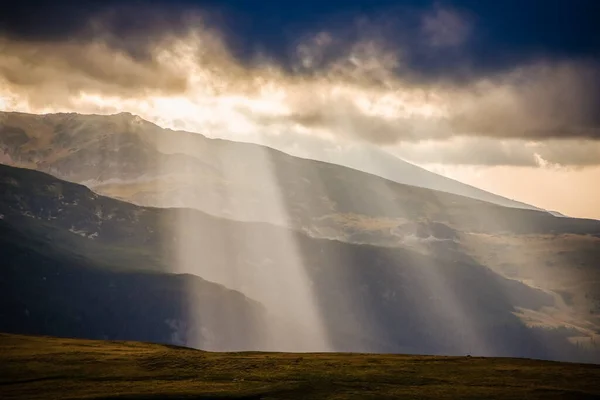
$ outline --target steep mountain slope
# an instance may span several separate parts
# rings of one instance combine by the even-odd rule
[[[269,222],[304,230],[314,236],[387,245],[401,241],[392,228],[414,221],[436,221],[458,231],[497,233],[506,231],[518,233],[600,233],[599,222],[551,217],[548,213],[520,209],[515,210],[447,193],[404,185],[369,174],[337,165],[297,158],[263,146],[211,139],[195,134],[165,130],[129,114],[106,116],[85,116],[74,114],[55,114],[40,116],[5,112],[0,123],[0,135],[6,163],[48,172],[63,179],[84,184],[102,194],[148,206],[196,208],[214,215],[240,220]],[[357,217],[363,226],[355,226]]]
[[[47,248],[38,249],[28,243],[33,239],[1,226],[3,263],[0,282],[2,304],[0,306],[0,330],[7,332],[101,339],[126,340],[140,340],[160,343],[185,345],[214,350],[238,350],[252,348],[262,349],[264,309],[257,303],[249,300],[239,293],[192,275],[161,274],[142,271],[134,272],[112,271],[99,268],[93,260],[75,259],[60,251]]]
[[[296,286],[304,282],[284,279],[300,267],[330,350],[520,356],[588,361],[596,356],[571,344],[567,338],[583,334],[576,328],[545,329],[526,325],[516,314],[519,309],[538,314],[557,301],[552,295],[498,275],[459,252],[448,253],[455,258],[440,258],[403,248],[386,248],[313,238],[298,232],[262,223],[238,222],[216,218],[191,209],[158,209],[141,207],[93,194],[89,189],[34,171],[4,166],[0,168],[0,245],[3,256],[0,283],[2,296],[0,330],[82,337],[104,337],[165,341],[165,334],[178,334],[166,341],[215,348],[262,348],[295,349],[292,336],[313,337],[317,328],[306,316],[306,307],[295,303],[301,293]],[[233,289],[263,303],[267,314],[241,295],[200,279],[166,274],[171,272],[190,273]],[[303,348],[324,349],[310,340]],[[205,337],[217,338],[217,343],[206,341]]]
[[[340,151],[324,140],[312,137],[293,136],[294,143],[291,147],[288,138],[281,136],[269,136],[262,139],[261,143],[295,156],[344,166],[376,175],[396,182],[455,194],[509,207],[529,209],[538,209],[533,206],[490,193],[480,189],[434,173],[400,159],[373,146],[365,145]],[[99,142],[107,139],[111,130],[125,132],[131,131],[131,125],[136,126],[137,130],[154,131],[156,136],[163,136],[150,141],[150,146],[158,146],[160,150],[169,153],[177,153],[190,154],[186,139],[186,145],[176,144],[179,140],[172,137],[168,138],[155,126],[134,116],[127,114],[112,116],[113,122],[108,124],[102,121],[102,116],[49,115],[40,117],[30,115],[13,113],[1,113],[0,118],[0,130],[6,137],[2,142],[6,149],[14,149],[15,145],[25,145],[33,135],[38,144],[43,143],[39,135],[31,131],[45,132],[44,135],[59,136],[52,141],[52,145],[69,145],[71,151],[77,151],[78,155],[74,159],[75,163],[89,155],[96,162],[105,155],[98,148],[107,150],[106,143],[100,143],[96,148],[86,149],[91,143],[89,132],[100,134]],[[33,152],[28,148],[25,157],[21,154],[17,155],[18,160],[36,160],[41,154]],[[57,163],[55,167],[57,171],[72,170],[70,163]],[[148,149],[136,142],[138,154],[149,154]],[[165,165],[169,163],[165,160],[155,160],[154,165]],[[114,156],[126,158],[128,149]],[[126,168],[119,171],[112,171],[113,175],[118,172],[127,176]],[[77,137],[72,136],[69,131],[77,131]],[[189,135],[183,132],[177,132],[177,136]],[[190,155],[202,158],[197,152]],[[190,138],[192,142],[202,141]],[[26,133],[27,138],[20,133]],[[147,161],[137,159],[142,163]],[[151,170],[147,168],[146,173]]]
[[[132,216],[120,210],[119,203],[112,200],[105,202],[86,188],[78,185],[64,189],[61,182],[33,171],[17,170],[2,166],[0,175],[0,246],[2,257],[0,272],[0,331],[103,339],[138,340],[177,344],[187,344],[209,349],[243,349],[258,345],[262,329],[260,321],[266,317],[262,306],[239,293],[192,275],[177,275],[159,272],[158,261],[136,253],[135,247],[131,251],[99,245],[94,246],[93,236],[86,236],[81,229],[90,228],[97,209],[113,214],[103,221],[103,231],[117,242],[130,238],[132,233],[122,221]],[[187,322],[196,317],[195,325]]]
[[[287,138],[283,135],[271,135],[262,138],[261,143],[295,156],[310,159],[317,160],[344,166],[369,173],[399,183],[436,190],[459,195],[499,205],[516,208],[543,210],[533,206],[497,195],[441,175],[432,172],[403,160],[375,146],[366,143],[356,146],[340,149],[334,147],[332,143],[316,137],[296,135],[291,138]]]
[[[92,187],[97,192],[143,205],[191,207],[228,219],[269,222],[303,231],[313,237],[406,249],[445,260],[475,260],[507,278],[518,280],[551,293],[555,298],[554,304],[537,313],[519,310],[519,316],[531,326],[561,329],[566,326],[579,332],[575,340],[580,345],[590,345],[600,326],[600,225],[598,221],[554,217],[548,213],[502,207],[456,195],[399,184],[376,176],[336,165],[298,158],[261,146],[206,138],[197,134],[166,130],[129,114],[107,116],[66,114],[34,115],[3,112],[0,116],[0,136],[5,162],[49,172],[57,176]],[[184,239],[166,256],[164,250],[158,253],[180,272],[189,271],[182,267],[195,255],[194,244]],[[294,274],[281,280],[305,280],[295,236],[287,234],[279,252],[294,260]],[[138,265],[100,247],[95,250],[91,240],[70,247],[92,250],[95,259],[109,265]],[[232,232],[239,228],[233,225],[228,231],[222,230],[215,248],[223,248],[231,236],[236,246],[243,246],[249,235]],[[163,246],[172,239],[155,238],[153,243],[138,243],[120,247],[120,256],[141,257],[136,246]],[[174,224],[171,230],[184,233],[190,225],[179,223],[188,216],[173,211],[166,217]],[[94,225],[83,231],[77,224],[66,226],[68,235],[97,236]],[[142,252],[146,264],[156,269],[157,257]],[[228,283],[233,277],[207,275],[212,279]],[[128,233],[127,239],[146,237],[137,231]],[[304,290],[304,303],[312,303],[310,290]],[[256,265],[271,262],[267,256]],[[278,293],[285,295],[287,284]],[[241,271],[254,271],[244,266]]]

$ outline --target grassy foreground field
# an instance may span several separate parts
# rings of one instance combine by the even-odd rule
[[[0,334],[0,399],[280,399],[384,399],[388,398],[415,399],[478,399],[487,398],[510,399],[575,399],[600,398],[600,366],[539,361],[520,359],[350,354],[221,353],[213,353],[162,345],[132,342],[111,342]]]

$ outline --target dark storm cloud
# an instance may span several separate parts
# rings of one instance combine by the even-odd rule
[[[159,2],[123,1],[108,0],[104,1],[96,1],[84,0],[80,1],[62,0],[52,1],[32,0],[7,2],[0,16],[0,33],[12,39],[18,39],[40,41],[62,41],[72,39],[91,40],[93,35],[106,32],[97,32],[90,26],[91,22],[101,17],[106,28],[115,36],[148,35],[166,30],[172,30],[177,28],[185,17],[185,10],[180,6],[170,7]]]
[[[548,58],[597,58],[600,53],[600,37],[597,18],[600,13],[600,2],[593,0],[532,0],[526,1],[508,0],[498,1],[454,0],[438,2],[419,0],[396,1],[388,0],[310,0],[291,2],[269,0],[253,1],[237,0],[137,1],[129,0],[81,1],[67,0],[45,1],[4,1],[0,15],[0,32],[13,38],[44,40],[82,39],[90,34],[88,23],[94,16],[114,10],[120,10],[112,18],[110,30],[116,38],[134,34],[142,38],[160,31],[180,29],[188,11],[201,10],[211,12],[211,20],[234,35],[238,54],[252,55],[258,47],[283,63],[290,62],[291,50],[300,36],[316,31],[341,29],[350,22],[358,19],[369,20],[378,25],[388,25],[385,32],[389,40],[409,49],[412,66],[433,75],[490,73],[541,57]],[[445,10],[456,10],[459,14],[468,16],[469,22],[477,33],[469,41],[466,49],[457,52],[448,48],[450,43],[462,43],[470,28],[454,14]],[[423,33],[438,44],[438,51],[432,52],[422,46]],[[432,9],[437,11],[423,20],[422,15]],[[149,9],[160,10],[156,13],[142,13]]]
[[[20,93],[29,92],[38,102],[59,103],[63,97],[76,94],[81,91],[86,90],[107,95],[142,95],[146,93],[155,93],[170,94],[183,92],[187,85],[187,77],[166,65],[148,60],[141,61],[125,53],[116,52],[104,42],[97,42],[82,46],[68,41],[51,43],[37,42],[8,41],[0,38],[0,49],[3,55],[0,59],[0,77],[10,86]]]
[[[491,80],[492,84],[482,83],[472,88],[472,94],[465,102],[456,104],[450,123],[454,131],[469,135],[481,135],[490,137],[535,139],[554,138],[583,138],[600,139],[600,70],[597,63],[540,63],[529,67],[518,68],[506,76]]]
[[[210,24],[219,20],[218,14],[206,9],[201,12],[197,9],[174,3],[169,7],[158,2],[122,1],[66,1],[53,2],[39,1],[15,2],[7,4],[0,16],[0,83],[4,80],[15,92],[28,94],[30,102],[37,104],[59,105],[67,96],[74,96],[83,91],[109,96],[142,96],[146,94],[172,95],[186,92],[188,76],[171,63],[159,60],[155,51],[160,47],[169,48],[174,40],[183,37],[197,25],[201,25],[206,38],[217,36],[208,32]],[[200,61],[203,55],[198,52],[194,56]],[[205,42],[205,48],[215,45]]]
[[[288,94],[288,114],[258,115],[251,112],[247,117],[263,124],[298,124],[306,128],[326,130],[335,135],[386,145],[434,139],[441,140],[460,136],[538,140],[554,138],[600,139],[600,36],[594,18],[600,2],[580,0],[568,1],[421,1],[347,0],[288,2],[231,0],[227,1],[65,1],[10,1],[0,11],[0,85],[3,79],[11,90],[38,104],[75,104],[70,100],[82,91],[103,96],[188,95],[190,63],[180,65],[177,52],[162,60],[159,52],[172,47],[167,39],[181,37],[198,27],[204,35],[193,59],[208,77],[208,83],[225,91],[248,87],[257,91],[261,79],[279,84]],[[355,100],[366,91],[380,96],[422,91],[441,96],[445,115],[431,118],[406,112],[395,115],[370,112]],[[257,56],[274,68],[257,71]],[[337,86],[351,87],[355,94],[338,95]],[[321,83],[331,90],[320,96],[314,95]],[[518,157],[518,165],[531,163],[532,158]],[[508,159],[505,152],[490,160]]]
[[[456,136],[480,137],[484,138],[540,140],[553,139],[600,139],[600,70],[593,63],[569,63],[553,64],[540,63],[518,68],[501,75],[480,79],[464,84],[422,85],[415,90],[414,84],[400,80],[388,91],[383,90],[371,98],[374,103],[394,90],[408,95],[413,91],[416,98],[408,107],[426,100],[428,95],[442,99],[440,106],[445,112],[439,116],[415,115],[402,104],[396,106],[394,115],[371,113],[360,107],[352,95],[343,96],[332,93],[320,96],[310,90],[298,95],[288,103],[293,111],[289,114],[265,117],[264,123],[284,123],[294,122],[308,128],[325,130],[341,137],[356,138],[379,144],[388,145],[398,142],[417,142],[423,140],[441,140]],[[419,90],[423,90],[426,95],[418,95]]]
[[[166,35],[179,35],[185,33],[195,21],[201,11],[205,18],[203,22],[205,26],[220,24],[220,16],[216,9],[208,8],[200,8],[176,2],[143,1],[123,0],[92,1],[88,0],[76,1],[65,0],[51,1],[35,1],[9,2],[0,15],[0,35],[10,40],[43,43],[59,43],[70,42],[85,43],[101,41],[105,44],[119,51],[125,51],[132,57],[145,60],[149,53],[149,47]]]
[[[530,142],[519,139],[499,140],[475,137],[469,138],[456,138],[448,141],[423,143],[403,143],[391,148],[392,152],[402,158],[417,163],[426,164],[430,163],[451,165],[494,166],[517,166],[532,167],[548,165],[564,167],[581,168],[600,165],[600,142],[585,140],[555,140],[551,139],[540,142]]]
[[[433,163],[457,165],[498,166],[503,165],[535,167],[538,163],[533,150],[525,146],[523,142],[517,141],[500,142],[489,139],[474,138],[465,140],[457,140],[424,145],[402,145],[395,149],[395,153],[403,158],[416,163]]]

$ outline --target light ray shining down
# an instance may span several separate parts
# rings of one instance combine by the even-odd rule
[[[289,70],[263,57],[245,63],[236,59],[218,33],[205,28],[200,22],[181,35],[168,34],[153,43],[146,63],[98,40],[90,43],[26,43],[0,38],[0,109],[38,113],[65,112],[112,114],[127,111],[164,127],[199,133],[207,137],[270,143],[264,136],[291,135],[332,139],[339,145],[359,142],[408,148],[427,162],[444,160],[446,146],[455,141],[467,149],[477,135],[502,136],[532,135],[526,139],[535,144],[537,132],[549,132],[569,124],[581,102],[576,101],[553,114],[556,104],[546,101],[548,82],[561,81],[568,97],[577,100],[578,87],[590,73],[587,65],[534,63],[490,78],[475,78],[464,84],[445,82],[416,83],[404,69],[399,56],[372,40],[358,40],[327,64],[318,65],[314,54],[325,51],[332,38],[324,33],[297,48],[299,68]],[[389,184],[381,179],[365,187],[374,192],[367,199],[359,182],[348,182],[327,167],[306,171],[273,162],[274,152],[258,146],[240,148],[233,144],[211,143],[210,150],[160,135],[156,144],[162,155],[181,155],[177,163],[165,158],[147,161],[157,176],[122,173],[120,178],[100,179],[113,162],[99,149],[89,157],[97,161],[97,176],[83,182],[93,187],[102,184],[104,193],[118,192],[124,184],[153,186],[158,203],[200,209],[210,216],[182,208],[174,213],[173,243],[163,243],[173,273],[190,273],[240,292],[261,304],[270,317],[254,322],[265,326],[254,343],[241,342],[222,349],[200,329],[186,329],[199,337],[189,340],[214,350],[248,350],[325,351],[348,348],[332,339],[332,331],[348,328],[366,337],[374,331],[399,322],[385,320],[396,313],[375,315],[369,301],[381,301],[381,308],[398,293],[388,288],[401,281],[399,268],[411,258],[404,253],[386,253],[385,286],[371,276],[369,258],[361,265],[346,254],[363,254],[364,248],[349,251],[338,241],[329,252],[332,271],[316,270],[295,228],[311,233],[318,232],[317,218],[332,218],[354,211],[338,204],[325,204],[324,198],[348,199],[347,204],[368,201],[369,219],[392,216],[395,224],[405,219],[413,210],[404,209]],[[415,304],[416,324],[440,340],[437,324],[441,322],[454,333],[443,342],[442,350],[488,355],[500,350],[469,314],[469,306],[456,288],[448,284],[448,273],[432,260],[418,262],[410,272],[417,287],[430,294],[428,308]],[[144,146],[154,140],[151,124],[115,119],[105,143],[122,140],[116,133],[130,133]],[[335,286],[334,302],[314,278],[323,275]],[[191,304],[189,321],[198,321],[201,304]],[[290,176],[296,180],[311,178],[290,190],[285,179]],[[346,240],[349,234],[341,229],[327,237]],[[588,127],[575,124],[575,136],[588,134]],[[247,222],[252,229],[245,230],[231,224],[234,220]],[[506,301],[511,295],[498,285],[496,294]],[[485,221],[486,216],[473,213],[474,222]],[[129,156],[125,145],[119,155],[122,161]],[[86,130],[85,125],[69,133],[74,136]],[[515,158],[511,141],[505,153]],[[230,221],[216,223],[212,216],[224,217]],[[190,133],[170,131],[181,138]],[[519,84],[524,80],[530,82],[524,90]],[[520,263],[519,253],[509,260]],[[287,168],[288,176],[275,168]],[[231,329],[248,328],[231,324]]]
[[[182,213],[176,222],[178,238],[175,272],[194,274],[240,292],[264,305],[270,317],[256,323],[264,324],[265,336],[255,347],[281,351],[327,351],[331,349],[316,301],[316,294],[312,292],[312,284],[306,273],[303,256],[296,243],[294,234],[290,231],[281,230],[282,234],[264,239],[248,236],[257,234],[231,229],[208,231],[212,227],[196,224]],[[283,187],[278,180],[266,150],[255,145],[252,155],[245,151],[244,158],[224,147],[216,156],[223,183],[220,190],[204,193],[218,209],[213,210],[218,215],[224,213],[235,219],[249,221],[268,221],[284,226],[290,226],[288,211],[280,193]],[[260,187],[234,185],[244,171],[231,169],[246,168],[245,173],[260,177]],[[208,237],[215,246],[210,249],[213,254],[198,254],[198,243]],[[226,264],[213,262],[217,259],[226,259]],[[189,185],[198,181],[192,176]]]

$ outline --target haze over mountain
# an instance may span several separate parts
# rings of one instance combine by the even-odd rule
[[[543,327],[527,323],[527,314],[545,314],[545,309],[558,306],[556,295],[504,277],[460,253],[442,257],[405,248],[387,248],[311,238],[299,232],[260,223],[238,222],[215,218],[194,210],[145,208],[98,196],[85,187],[58,180],[40,172],[1,166],[1,241],[5,262],[2,270],[3,298],[0,324],[3,331],[77,337],[146,340],[225,350],[243,349],[318,350],[494,355],[573,360],[594,360],[594,346],[584,350],[568,341],[586,332],[580,327]],[[303,289],[309,291],[314,304],[303,303]],[[263,307],[228,288],[238,290],[261,303]],[[295,245],[295,255],[288,250],[291,244]]]
[[[150,339],[173,342],[172,333],[191,345],[201,347],[301,350],[329,350],[530,356],[553,359],[592,360],[600,324],[597,262],[600,252],[600,221],[555,217],[546,212],[505,207],[462,196],[401,184],[343,166],[294,157],[260,145],[207,138],[197,134],[165,130],[127,113],[111,116],[64,114],[39,116],[7,113],[1,128],[4,162],[48,172],[64,179],[85,184],[97,192],[151,206],[188,206],[188,210],[145,208],[99,196],[82,186],[62,182],[39,172],[3,167],[1,215],[9,263],[6,285],[18,278],[25,288],[8,292],[5,330],[85,337],[137,338],[135,319],[145,326],[160,326]],[[94,310],[107,297],[110,310],[146,279],[151,282],[132,304],[132,321],[118,311],[110,318],[96,321],[86,303]],[[173,280],[176,307],[149,316],[146,302]],[[207,339],[238,323],[255,333],[246,338],[232,336],[215,343]],[[44,297],[56,298],[58,306],[48,308],[35,293],[40,293],[39,279],[57,273],[55,285],[46,285]],[[72,330],[68,327],[78,318],[100,324],[92,330]],[[90,282],[91,288],[68,295],[75,281]],[[64,301],[84,306],[65,316]],[[45,315],[68,323],[53,325],[37,320]],[[211,293],[198,309],[198,293]],[[166,274],[193,274],[206,281]],[[231,304],[231,310],[223,313],[219,304]],[[125,330],[110,330],[114,326],[132,325]],[[243,294],[217,288],[210,281]],[[112,292],[114,281],[123,292]]]
[[[0,398],[312,398],[564,398],[594,398],[600,363],[600,72],[599,1],[349,0],[255,1],[215,0],[9,0],[0,6],[0,353]]]
[[[271,135],[258,138],[258,142],[295,156],[323,161],[345,166],[369,173],[400,183],[437,190],[460,195],[504,206],[528,209],[540,209],[533,206],[497,195],[440,175],[403,160],[373,145],[366,143],[362,143],[344,147],[336,146],[333,142],[315,137],[296,135]]]
[[[294,156],[328,162],[349,167],[373,174],[397,182],[452,193],[510,207],[536,209],[535,207],[499,196],[439,175],[402,160],[373,146],[367,144],[341,149],[334,146],[332,142],[314,137],[297,135],[264,136],[256,139],[262,144],[278,149]],[[42,164],[44,169],[54,168],[59,176],[67,176],[60,172],[61,164],[51,167],[52,161],[36,150],[36,146],[48,144],[40,140],[40,135],[57,134],[57,130],[64,129],[66,120],[70,130],[77,132],[84,130],[89,133],[102,131],[121,134],[148,131],[147,135],[154,135],[161,143],[182,141],[182,135],[191,136],[185,132],[162,131],[156,126],[135,116],[125,113],[108,117],[104,119],[99,116],[85,115],[51,114],[41,117],[19,113],[0,113],[0,132],[5,133],[0,140],[0,150],[4,151],[4,156],[24,165]],[[185,146],[175,144],[159,145],[155,142],[151,144],[159,151],[182,153],[201,159],[205,154],[191,151]],[[77,144],[81,145],[78,138],[71,142],[64,136],[62,141],[53,141],[52,145],[65,147]],[[84,148],[100,138],[89,139],[83,144]],[[287,143],[290,139],[294,141],[292,146]],[[199,142],[203,140],[198,138],[192,142]],[[81,154],[90,149],[83,149]],[[163,163],[157,159],[156,164]],[[148,137],[141,140],[149,141]]]

